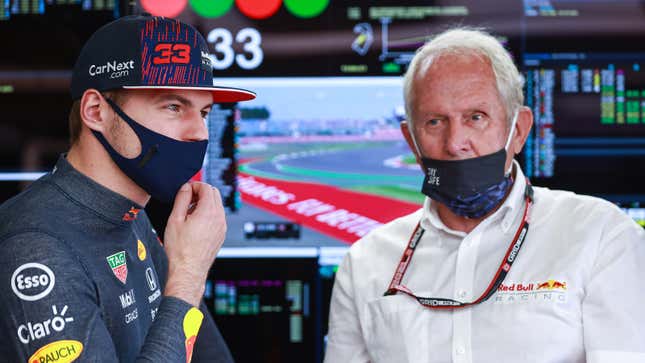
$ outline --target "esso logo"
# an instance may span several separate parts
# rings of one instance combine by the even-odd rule
[[[55,276],[51,269],[44,265],[39,263],[26,263],[17,268],[14,272],[11,279],[11,286],[14,293],[21,299],[27,301],[36,301],[48,295],[52,290],[55,284]]]

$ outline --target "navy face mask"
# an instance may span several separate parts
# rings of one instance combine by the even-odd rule
[[[422,187],[422,193],[434,200],[445,205],[454,213],[462,217],[479,218],[487,214],[501,203],[512,184],[511,175],[505,175],[504,170],[506,158],[506,152],[513,134],[517,117],[516,112],[511,125],[511,130],[505,147],[494,153],[478,157],[460,160],[437,160],[421,156],[425,176]],[[411,129],[412,136],[418,153],[422,155],[413,134]]]
[[[189,180],[201,169],[209,140],[189,142],[175,140],[146,128],[128,116],[111,100],[106,98],[107,102],[114,110],[134,131],[141,143],[141,153],[136,157],[131,159],[123,157],[112,147],[102,133],[93,130],[94,134],[104,147],[118,167],[131,179],[154,198],[165,203],[172,203],[180,187]]]

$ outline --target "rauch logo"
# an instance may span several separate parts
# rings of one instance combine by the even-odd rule
[[[75,361],[80,355],[83,349],[83,345],[81,342],[74,340],[60,340],[48,344],[41,348],[29,358],[29,363],[67,363]]]

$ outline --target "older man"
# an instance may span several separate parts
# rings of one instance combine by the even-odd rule
[[[645,274],[645,232],[615,206],[601,199],[531,186],[513,157],[521,151],[533,122],[531,110],[523,106],[522,78],[505,49],[494,37],[476,30],[456,29],[441,33],[417,52],[405,76],[404,89],[408,121],[401,124],[402,132],[425,174],[422,191],[427,197],[421,210],[381,227],[353,245],[338,271],[332,297],[326,362],[637,362],[645,362],[645,310],[640,305],[645,299],[645,286],[639,277]]]
[[[11,362],[162,362],[190,362],[194,352],[196,361],[231,362],[232,358],[210,315],[200,303],[209,269],[225,238],[226,226],[221,199],[217,191],[205,183],[186,183],[201,167],[209,139],[205,119],[213,102],[235,102],[254,98],[253,92],[213,86],[212,69],[205,40],[193,27],[175,20],[148,16],[127,16],[102,27],[86,42],[72,74],[71,94],[75,101],[70,113],[71,149],[60,158],[52,172],[37,181],[27,190],[0,206],[0,275],[4,290],[0,298],[0,360]],[[162,245],[143,208],[151,197],[174,203]]]

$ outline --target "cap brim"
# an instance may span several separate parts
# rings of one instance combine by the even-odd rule
[[[254,92],[247,90],[230,87],[220,87],[214,86],[210,87],[204,86],[205,87],[191,86],[123,86],[124,89],[164,89],[187,90],[193,90],[208,91],[212,93],[214,103],[229,103],[253,100],[257,97]]]

